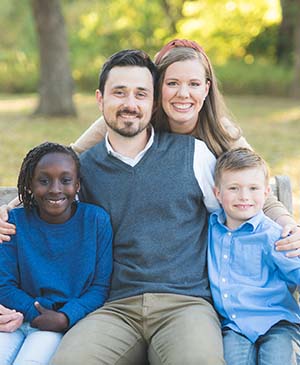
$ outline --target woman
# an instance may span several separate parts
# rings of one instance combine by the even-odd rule
[[[250,147],[245,138],[241,136],[241,130],[228,119],[228,112],[218,87],[211,63],[202,48],[194,41],[175,39],[163,47],[155,57],[155,62],[158,68],[159,76],[156,87],[157,104],[153,114],[152,123],[156,131],[165,131],[183,134],[189,134],[204,141],[216,157],[229,149],[237,147]],[[291,235],[280,243],[289,244],[281,249],[296,249],[300,247],[300,231],[287,209],[271,194],[264,207],[264,212],[272,219],[284,227],[283,236]],[[94,145],[104,138],[106,131],[105,120],[101,117],[93,123],[90,127],[72,146],[75,151],[80,153]],[[300,249],[293,251],[292,255],[300,255]]]

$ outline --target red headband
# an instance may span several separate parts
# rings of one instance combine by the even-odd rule
[[[207,59],[207,57],[203,49],[197,42],[184,39],[174,39],[168,43],[156,54],[155,59],[155,64],[159,64],[165,55],[172,49],[178,47],[182,47],[191,48],[199,52],[205,56]]]

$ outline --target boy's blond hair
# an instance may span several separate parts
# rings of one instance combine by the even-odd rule
[[[269,169],[267,164],[262,157],[255,152],[247,148],[237,148],[228,151],[222,154],[217,160],[215,168],[215,184],[218,188],[220,186],[222,175],[225,171],[236,171],[251,168],[258,168],[263,170],[265,177],[266,185],[269,181]]]

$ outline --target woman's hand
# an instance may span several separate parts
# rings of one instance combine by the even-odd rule
[[[300,227],[295,224],[288,224],[283,227],[282,235],[282,239],[281,239],[275,243],[277,252],[278,251],[288,251],[285,256],[292,257],[300,256]]]

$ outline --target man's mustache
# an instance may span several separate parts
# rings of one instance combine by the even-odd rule
[[[123,109],[119,109],[121,110],[117,111],[117,116],[119,116],[123,113],[127,113],[126,114],[141,118],[142,114],[137,111],[128,109],[129,108],[125,108]]]

